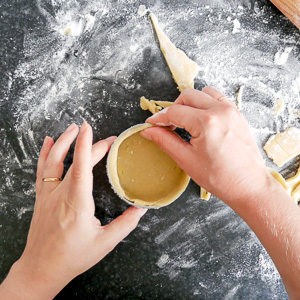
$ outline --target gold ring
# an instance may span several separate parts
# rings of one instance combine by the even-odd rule
[[[43,178],[42,181],[45,182],[55,182],[62,181],[62,180],[61,176],[60,178],[56,177],[46,177],[48,178]]]
[[[218,99],[217,100],[221,102],[228,97],[225,96],[223,96]]]

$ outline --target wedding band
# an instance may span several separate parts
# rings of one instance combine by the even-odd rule
[[[217,100],[221,102],[228,97],[225,96],[223,96],[218,99]]]
[[[48,178],[43,178],[42,181],[45,182],[55,182],[62,181],[62,178],[52,177],[46,177]]]

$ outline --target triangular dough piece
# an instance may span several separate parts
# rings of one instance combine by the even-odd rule
[[[152,13],[150,13],[150,16],[159,41],[161,50],[164,55],[169,68],[176,83],[180,92],[187,88],[194,88],[194,79],[198,72],[198,66],[195,62],[188,58],[184,52],[176,47],[164,33],[160,27],[157,20],[156,16]]]

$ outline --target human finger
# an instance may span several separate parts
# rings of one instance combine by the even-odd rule
[[[186,142],[173,132],[165,128],[159,127],[151,127],[141,131],[141,135],[145,138],[153,141],[162,149],[182,168],[186,163],[186,159],[190,157],[190,154],[192,146],[187,142]]]
[[[95,166],[105,155],[109,150],[111,146],[117,137],[113,136],[112,136],[108,138],[100,141],[94,144],[92,148],[92,165]]]
[[[112,136],[108,138],[100,141],[96,143],[92,146],[92,166],[95,166],[104,156],[109,150],[114,141],[117,137],[113,136]],[[71,165],[65,177],[66,180],[69,180],[71,176],[73,165]]]
[[[178,104],[174,104],[171,106],[166,108],[147,119],[146,122],[155,125],[162,126],[166,126],[173,125],[180,128],[183,128],[189,132],[193,137],[197,137],[200,135],[201,129],[199,125],[199,110],[195,108],[189,106]]]
[[[106,254],[112,250],[115,246],[137,227],[138,223],[141,218],[147,211],[147,209],[134,207],[132,206],[126,210],[123,214],[115,219],[107,225],[103,227],[102,226],[98,236],[99,248],[103,248],[103,242],[104,240],[107,247]]]
[[[203,92],[215,99],[222,103],[230,105],[234,107],[236,107],[234,103],[229,99],[224,94],[213,87],[211,86],[207,86],[201,91]]]
[[[76,137],[78,132],[78,128],[76,124],[71,124],[61,136],[60,136],[51,149],[46,161],[44,164],[43,173],[43,178],[59,178],[62,176],[64,167],[63,162],[67,154],[72,143]],[[43,184],[43,189],[50,191],[56,188],[60,182],[58,181],[56,182],[48,182]]]
[[[174,103],[179,104],[185,105],[200,109],[208,109],[218,104],[218,103],[215,98],[211,97],[209,94],[205,93],[204,92],[189,88],[189,89],[184,90],[179,96]]]
[[[74,187],[73,192],[77,195],[88,194],[92,194],[92,141],[93,136],[91,126],[85,122],[81,127],[80,132],[77,139],[75,147],[74,156],[71,173],[71,186]],[[85,197],[72,197],[77,199],[86,200]]]
[[[36,193],[39,194],[41,190],[42,186],[43,170],[45,161],[46,161],[52,147],[54,143],[53,139],[50,137],[46,136],[44,140],[43,145],[41,149],[38,161],[37,168],[36,188]]]

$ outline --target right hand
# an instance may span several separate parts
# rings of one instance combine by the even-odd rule
[[[245,117],[238,111],[234,104],[219,91],[211,87],[207,87],[200,91],[189,89],[183,91],[173,105],[147,119],[147,123],[161,126],[148,128],[141,133],[143,137],[152,140],[174,159],[181,168],[198,184],[228,204],[237,199],[263,187],[264,179],[269,176],[262,157],[251,133]],[[163,125],[168,126],[173,125],[187,130],[192,136],[190,143],[184,141],[167,128],[161,127]]]

